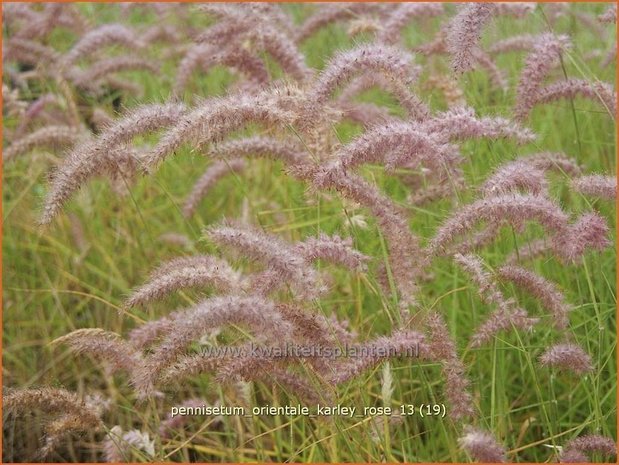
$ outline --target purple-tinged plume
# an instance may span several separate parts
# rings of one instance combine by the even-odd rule
[[[409,357],[425,357],[427,354],[427,346],[423,334],[415,331],[405,330],[399,330],[388,336],[382,336],[370,341],[356,346],[352,349],[356,356],[337,367],[336,373],[330,378],[330,382],[334,384],[339,384],[347,381],[355,377],[361,373],[377,365],[381,362],[390,358],[405,355]]]
[[[56,344],[65,344],[69,346],[74,353],[81,354],[86,354],[100,359],[106,362],[112,372],[119,371],[124,371],[130,373],[138,368],[142,360],[141,354],[116,334],[97,328],[89,328],[74,331],[53,341]]]
[[[582,257],[587,250],[590,249],[601,251],[611,245],[609,237],[609,227],[606,219],[596,212],[589,212],[582,215],[573,223],[568,226],[566,231],[562,234],[558,234],[553,237],[553,249],[558,256],[570,262],[575,262]]]
[[[309,102],[319,107],[325,104],[336,89],[346,83],[355,75],[370,71],[380,71],[393,80],[397,80],[407,85],[413,82],[417,78],[420,68],[412,63],[412,56],[399,48],[378,44],[376,45],[363,45],[354,49],[337,54],[327,65],[309,92]]]
[[[67,66],[71,65],[83,57],[91,55],[98,50],[104,47],[115,44],[121,44],[130,49],[140,48],[144,46],[133,30],[120,24],[106,24],[88,32],[63,56],[62,61],[63,65]]]
[[[617,456],[617,444],[610,438],[594,434],[588,434],[568,441],[563,448],[560,455],[560,463],[585,463],[590,462],[586,454],[588,453],[597,452],[609,457]]]
[[[527,56],[517,89],[516,104],[514,110],[517,119],[522,120],[526,118],[538,99],[540,94],[540,89],[546,76],[559,60],[562,52],[570,47],[570,42],[568,37],[563,35],[557,36],[551,33],[547,33],[539,36],[532,50]]]
[[[571,371],[579,375],[584,374],[594,369],[591,358],[580,346],[568,342],[556,344],[548,348],[539,358],[541,365],[548,366],[561,370]]]
[[[178,258],[162,264],[153,272],[149,281],[134,291],[124,304],[125,309],[137,306],[142,306],[153,301],[158,300],[177,290],[194,287],[203,287],[212,286],[222,292],[229,292],[240,288],[240,275],[225,260],[210,256],[201,255],[189,257]]]
[[[550,235],[559,235],[566,232],[569,217],[560,207],[545,197],[527,194],[506,194],[478,200],[461,208],[445,222],[439,228],[435,236],[431,240],[429,246],[430,251],[434,254],[442,253],[452,243],[459,237],[472,230],[475,225],[482,221],[490,222],[501,221],[516,227],[522,226],[528,221],[537,221]]]
[[[521,267],[508,265],[501,267],[498,271],[500,278],[511,282],[518,287],[523,289],[539,300],[545,308],[551,312],[553,325],[560,330],[567,328],[569,322],[568,318],[571,307],[565,302],[565,298],[562,292],[554,284],[543,277],[530,270]]]
[[[183,104],[166,104],[164,105],[145,105],[121,118],[103,132],[94,140],[87,141],[77,146],[68,154],[51,179],[49,191],[45,199],[40,224],[49,224],[74,192],[75,192],[90,178],[106,170],[110,164],[117,163],[108,156],[114,149],[130,141],[138,135],[155,131],[173,124],[185,111]]]
[[[616,200],[617,196],[617,178],[613,176],[595,175],[588,175],[573,179],[571,185],[574,190],[584,195],[589,196],[602,198],[606,200]]]
[[[562,81],[556,82],[538,90],[537,94],[531,103],[534,106],[547,103],[561,99],[571,99],[580,96],[601,104],[613,118],[616,113],[616,94],[612,85],[598,81],[594,82],[578,79],[570,79]]]
[[[162,341],[145,360],[141,367],[134,372],[134,383],[141,396],[152,396],[154,385],[162,372],[172,364],[191,342],[208,330],[230,324],[239,325],[246,325],[259,334],[268,334],[281,340],[288,340],[292,334],[292,326],[283,319],[272,302],[256,296],[226,296],[207,299],[193,307],[177,315]]]
[[[196,210],[200,202],[218,182],[220,180],[228,175],[240,173],[245,169],[246,165],[245,160],[237,158],[228,160],[219,160],[210,165],[194,185],[183,206],[183,215],[187,218],[191,217]]]
[[[489,433],[473,427],[467,426],[464,431],[464,435],[457,440],[460,445],[474,460],[483,463],[502,463],[506,462],[506,452],[505,447],[499,444],[493,436]]]
[[[398,4],[391,10],[389,15],[385,19],[381,30],[377,37],[378,41],[390,44],[396,44],[401,40],[402,30],[414,19],[422,19],[441,15],[444,11],[443,4],[431,2],[407,2]]]
[[[479,296],[484,303],[496,306],[496,308],[481,326],[477,328],[471,339],[472,347],[478,347],[489,340],[500,332],[514,328],[519,328],[529,332],[534,325],[538,323],[539,319],[529,317],[526,310],[517,306],[513,299],[506,299],[493,278],[484,268],[484,264],[480,257],[470,254],[465,255],[459,254],[454,254],[454,261],[468,274],[479,290]]]
[[[617,5],[613,4],[602,14],[598,17],[599,21],[600,21],[604,23],[616,23],[617,21]]]
[[[489,20],[495,9],[495,4],[491,3],[466,3],[452,20],[448,28],[446,39],[447,48],[452,57],[452,67],[455,73],[459,74],[472,69],[477,61],[475,57],[475,53],[479,48],[479,42],[483,28]]]
[[[427,342],[428,358],[436,360],[441,364],[443,376],[445,377],[445,395],[450,404],[450,416],[457,421],[474,415],[473,400],[472,396],[469,391],[470,383],[465,374],[465,369],[464,365],[458,356],[455,343],[444,320],[441,315],[437,313],[433,313],[427,318],[425,322],[429,332],[429,339]]]
[[[497,139],[502,138],[513,139],[520,144],[525,144],[533,141],[537,138],[531,130],[522,127],[518,124],[505,118],[497,117],[487,117],[477,118],[474,109],[467,107],[458,107],[442,113],[424,122],[423,126],[429,133],[438,134],[445,140],[462,140],[482,138]]]
[[[26,153],[37,147],[43,147],[47,146],[56,147],[71,147],[83,137],[84,133],[78,128],[67,126],[45,126],[23,137],[12,142],[7,148],[3,150],[3,161],[9,161],[17,157],[22,154]]]

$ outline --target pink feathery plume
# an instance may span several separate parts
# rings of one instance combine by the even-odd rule
[[[594,434],[588,434],[568,441],[562,449],[560,456],[560,463],[586,463],[590,462],[586,455],[587,453],[598,452],[607,456],[612,457],[617,455],[617,444],[610,438]]]
[[[259,86],[267,83],[270,79],[269,73],[263,60],[248,51],[239,44],[235,42],[234,44],[223,48],[201,43],[194,45],[188,49],[184,57],[179,64],[176,77],[174,84],[174,93],[179,96],[185,89],[192,73],[199,67],[205,72],[217,64],[222,64],[233,68],[241,72],[245,78]]]
[[[311,237],[298,244],[295,248],[307,261],[312,262],[319,259],[336,264],[340,265],[352,270],[362,271],[366,269],[366,262],[370,259],[367,256],[352,248],[352,238],[343,239],[337,235],[331,236],[322,233],[317,237]]]
[[[291,323],[294,327],[294,334],[295,340],[313,343],[319,345],[335,345],[354,342],[356,338],[356,334],[348,330],[347,325],[347,321],[340,321],[334,316],[328,318],[322,315],[306,311],[293,304],[278,304],[277,308],[285,320]]]
[[[256,47],[267,52],[279,65],[284,72],[301,82],[305,81],[313,75],[312,71],[307,67],[303,55],[293,41],[281,30],[281,26],[275,24],[269,16],[260,11],[260,7],[249,7],[242,5],[227,4],[225,5],[209,3],[201,5],[201,9],[220,18],[221,22],[208,30],[197,39],[198,42],[207,42],[216,45],[227,45],[235,40],[243,42],[238,37],[246,37],[254,42]]]
[[[409,88],[406,84],[400,81],[392,79],[378,71],[368,71],[360,76],[351,80],[349,84],[344,87],[338,98],[338,102],[346,104],[350,104],[357,95],[372,88],[376,87],[391,93],[405,111],[410,119],[418,121],[424,120],[428,118],[430,114],[430,110],[427,105],[420,100]]]
[[[465,369],[464,365],[457,354],[456,345],[441,315],[437,313],[433,313],[426,319],[425,323],[429,331],[429,339],[427,342],[428,357],[432,359],[440,362],[445,380],[445,395],[450,404],[450,415],[453,419],[458,420],[474,415],[473,402],[473,398],[469,391],[470,383],[465,374]]]
[[[506,451],[504,446],[500,445],[493,436],[489,433],[467,425],[464,430],[464,435],[457,440],[461,447],[475,460],[482,463],[502,463],[506,462]]]
[[[430,133],[440,133],[445,140],[464,140],[474,138],[488,138],[492,139],[505,138],[513,139],[520,144],[525,144],[533,141],[537,138],[532,131],[519,125],[519,124],[504,118],[498,117],[487,117],[477,118],[474,109],[467,107],[458,107],[442,113],[423,122],[423,127]]]
[[[464,269],[478,288],[480,297],[484,303],[496,306],[496,310],[491,313],[484,323],[477,328],[471,339],[471,346],[478,347],[502,331],[517,328],[530,331],[534,325],[538,323],[540,319],[529,317],[525,309],[518,307],[513,299],[506,299],[494,280],[484,268],[484,264],[480,257],[470,254],[465,255],[459,254],[454,254],[454,261]]]
[[[173,86],[174,95],[181,95],[185,90],[193,72],[200,67],[205,59],[205,55],[214,54],[214,47],[209,44],[194,44],[188,48],[178,66]]]
[[[475,63],[487,73],[492,86],[505,92],[508,86],[507,80],[504,74],[498,67],[489,54],[479,47],[476,47],[467,51],[467,55],[472,62],[471,69]],[[431,42],[413,48],[414,51],[427,56],[436,55],[443,55],[449,53],[446,41],[446,37],[448,34],[444,27]]]
[[[177,247],[181,247],[187,249],[191,249],[193,246],[193,241],[186,235],[181,233],[171,232],[167,232],[169,233],[164,233],[159,236],[158,239],[160,242],[171,245]]]
[[[554,25],[559,18],[564,17],[569,13],[570,7],[570,2],[558,2],[554,3],[543,3],[543,12],[551,25]]]
[[[181,32],[176,25],[170,24],[155,23],[141,32],[141,41],[145,44],[153,44],[159,42],[165,43],[169,45],[173,45],[177,47],[171,47],[174,51],[179,46],[184,47],[180,44],[183,39]]]
[[[284,368],[276,367],[270,372],[266,371],[259,374],[258,379],[269,384],[283,387],[287,391],[291,392],[308,405],[327,404],[331,404],[335,401],[331,390],[325,389],[323,385],[317,386],[306,380],[300,375]]]
[[[616,23],[617,21],[617,5],[613,4],[602,14],[598,16],[598,20],[601,22],[606,23]]]
[[[17,38],[32,38],[39,39],[47,37],[56,27],[60,26],[60,20],[63,16],[62,14],[65,9],[71,5],[64,4],[46,3],[43,10],[36,16],[35,16],[33,21],[27,23],[13,35]]]
[[[71,78],[72,82],[77,86],[89,89],[96,89],[98,81],[113,73],[129,70],[145,70],[154,73],[158,73],[158,67],[150,60],[141,58],[134,56],[128,55],[126,56],[117,56],[100,60],[93,63],[86,69],[75,74]]]
[[[97,328],[89,328],[74,331],[53,341],[54,344],[65,344],[69,346],[73,352],[79,354],[83,353],[100,359],[108,363],[109,368],[113,372],[122,370],[126,372],[131,373],[139,367],[142,362],[142,357],[140,353],[116,334]]]
[[[507,256],[505,260],[505,264],[510,265],[515,265],[515,264],[532,260],[547,253],[552,250],[552,244],[545,239],[535,239],[522,245],[514,252]]]
[[[160,384],[165,385],[178,384],[188,378],[217,370],[221,366],[233,358],[225,351],[222,355],[215,352],[211,354],[192,353],[178,357],[175,362],[165,369],[159,378]],[[243,346],[227,346],[230,350],[241,350],[246,349],[251,350],[251,347]]]
[[[135,429],[124,432],[120,426],[116,425],[109,430],[103,442],[103,450],[105,461],[113,463],[118,463],[129,462],[134,455],[134,451],[139,452],[151,459],[155,457],[154,440],[150,440],[149,434]]]
[[[581,168],[575,160],[566,156],[565,154],[558,152],[541,152],[522,158],[535,168],[544,171],[554,171],[562,174],[567,177],[578,176],[581,174]]]
[[[537,3],[533,2],[498,2],[494,4],[495,6],[495,15],[506,15],[518,18],[523,18],[535,11]]]
[[[542,365],[556,368],[560,370],[564,370],[571,371],[577,374],[581,375],[594,369],[590,356],[579,346],[569,342],[556,344],[550,347],[540,356],[539,360]]]
[[[363,15],[351,20],[346,31],[349,37],[354,38],[359,35],[364,34],[375,34],[382,29],[380,23],[380,18],[374,17],[367,15]]]
[[[613,41],[610,48],[601,64],[601,66],[605,68],[616,61],[617,53],[617,43]]]
[[[453,248],[452,252],[454,253],[467,254],[480,249],[492,243],[496,239],[500,232],[502,225],[500,221],[490,221],[482,228],[471,234]]]
[[[281,5],[281,4],[261,2],[253,2],[252,6],[256,12],[264,16],[276,27],[280,27],[287,36],[292,36],[298,27],[295,23],[291,15],[287,13]]]
[[[110,45],[119,44],[131,49],[142,48],[144,45],[132,29],[120,24],[106,24],[86,33],[62,58],[62,64],[65,66],[71,65],[76,62],[81,58],[92,54],[98,50]]]
[[[253,354],[234,358],[230,357],[218,365],[216,380],[220,383],[228,383],[234,381],[261,381],[274,386],[281,386],[288,391],[294,394],[306,404],[333,403],[332,394],[327,390],[327,386],[321,386],[320,391],[308,381],[302,378],[299,374],[287,369],[288,361],[271,356],[267,353],[261,353],[257,355]],[[272,350],[278,346],[271,346]]]
[[[53,125],[40,128],[29,134],[19,139],[13,141],[7,148],[2,151],[3,161],[9,161],[38,147],[47,147],[66,148],[75,145],[84,135],[81,129],[69,126],[55,126]]]
[[[88,85],[84,89],[89,92],[91,92],[96,96],[100,96],[108,90],[114,92],[119,92],[124,94],[131,95],[138,99],[142,98],[144,93],[144,89],[139,83],[124,79],[121,78],[114,74],[110,74],[94,85]]]
[[[491,3],[466,3],[460,10],[448,26],[446,38],[447,49],[452,57],[452,67],[455,73],[461,74],[472,69],[477,61],[475,57],[475,53],[479,48],[479,42],[483,28],[489,20],[495,9],[495,4]]]
[[[95,133],[100,133],[112,125],[114,121],[114,117],[101,108],[94,108],[91,115],[89,121],[93,124]]]
[[[548,184],[544,171],[533,166],[524,157],[500,166],[484,183],[481,187],[481,193],[485,198],[497,195],[504,195],[513,192],[522,191],[537,195],[543,195],[547,194]]]
[[[22,21],[26,22],[30,22],[34,21],[39,17],[40,13],[31,8],[32,4],[8,3],[4,7],[2,12],[5,23],[13,25]]]
[[[9,88],[6,84],[2,83],[2,88],[3,110],[8,117],[21,119],[28,107],[28,103],[21,99],[20,93],[20,89],[16,88]],[[17,84],[21,86],[21,82]]]
[[[146,168],[155,166],[186,143],[190,143],[195,147],[200,147],[212,142],[220,141],[226,134],[243,127],[250,123],[261,123],[268,126],[285,127],[295,121],[295,113],[282,108],[280,97],[267,93],[261,93],[257,95],[234,95],[224,98],[209,99],[183,117],[176,121],[176,125],[166,132],[144,161]]]
[[[504,92],[508,91],[508,83],[507,78],[501,69],[496,65],[491,56],[481,49],[472,51],[477,63],[481,69],[485,70],[493,87]]]
[[[419,124],[415,123],[395,122],[384,126],[380,126],[366,132],[341,148],[336,155],[334,161],[325,167],[324,175],[339,176],[342,170],[347,171],[362,164],[383,162],[388,169],[393,169],[397,167],[424,164],[439,172],[460,161],[460,156],[455,146],[446,143]]]
[[[530,104],[534,106],[551,102],[562,99],[572,99],[576,97],[583,97],[591,100],[595,102],[600,102],[613,118],[616,113],[616,94],[612,85],[598,81],[594,82],[578,79],[569,79],[564,81],[556,82],[538,90],[536,95]]]
[[[565,301],[565,297],[555,284],[532,271],[521,267],[507,265],[500,268],[498,272],[500,278],[511,282],[518,287],[523,289],[539,300],[542,304],[552,315],[552,322],[555,327],[560,330],[567,328],[569,321],[568,317],[571,308]]]
[[[80,144],[69,152],[60,166],[52,175],[49,191],[45,199],[40,224],[49,224],[74,192],[75,192],[90,178],[109,168],[111,162],[110,154],[116,148],[130,141],[137,135],[152,132],[168,126],[176,122],[185,111],[185,107],[181,104],[167,104],[163,105],[145,105],[118,120],[95,139]]]
[[[404,179],[402,180],[414,190],[406,199],[410,204],[419,206],[428,204],[428,203],[454,195],[458,190],[467,188],[464,178],[459,173],[453,173],[456,174],[445,179],[440,179],[436,181],[430,179],[426,185],[415,182],[409,183]]]
[[[239,14],[237,8],[228,4],[225,8],[238,16],[233,19],[229,18],[227,19],[219,18],[219,21],[194,38],[196,43],[200,43],[220,46],[224,46],[238,40],[240,38],[247,40],[250,28],[248,25],[246,15]],[[222,5],[212,4],[202,5],[212,10],[216,8],[222,9]],[[252,26],[255,27],[256,17]]]
[[[606,219],[596,212],[588,212],[581,215],[573,224],[566,223],[561,230],[556,230],[549,241],[535,241],[530,244],[529,248],[525,247],[522,252],[522,259],[528,259],[542,254],[547,251],[553,251],[557,257],[565,261],[575,263],[582,257],[588,249],[598,250],[599,251],[603,250],[612,244],[609,238],[609,227]],[[507,258],[510,262],[518,261],[518,255]],[[548,229],[550,233],[553,229]]]
[[[597,17],[593,14],[588,13],[574,9],[571,13],[575,19],[581,23],[583,28],[589,31],[602,40],[605,40],[607,35],[604,27],[599,21],[599,17]]]
[[[574,223],[569,225],[563,234],[558,234],[552,237],[553,245],[553,249],[558,256],[569,262],[575,262],[582,257],[587,250],[590,249],[601,251],[610,246],[612,243],[609,238],[609,227],[606,219],[596,212],[588,212],[579,217]]]
[[[350,328],[350,323],[348,319],[340,320],[334,315],[330,315],[332,316],[326,318],[329,326],[329,332],[334,334],[334,337],[340,344],[345,343],[351,344],[357,341],[358,336],[357,332]]]
[[[429,17],[440,16],[444,11],[443,4],[431,2],[408,2],[397,5],[384,20],[384,25],[377,37],[377,40],[388,44],[394,44],[400,41],[401,37],[402,31],[413,19],[417,19],[421,20]]]
[[[217,183],[220,180],[230,174],[240,173],[245,169],[246,165],[245,161],[239,158],[222,161],[216,161],[211,165],[206,170],[193,187],[183,206],[183,215],[187,218],[191,217],[194,213],[199,203]]]
[[[313,298],[324,291],[318,272],[308,264],[300,252],[277,236],[244,225],[231,223],[225,223],[221,225],[209,228],[207,232],[208,238],[220,246],[240,252],[245,256],[264,264],[267,268],[265,272],[257,276],[258,280],[254,282],[252,287],[261,289],[260,295],[263,295],[274,288],[288,282],[292,284],[294,291],[298,293],[305,298]]]
[[[174,259],[161,265],[152,273],[149,281],[134,291],[124,304],[125,308],[140,306],[163,298],[176,290],[194,287],[201,287],[212,286],[222,292],[227,292],[240,289],[240,276],[226,261],[212,256],[201,255]]]
[[[16,38],[14,37],[3,43],[3,63],[17,61],[34,66],[54,67],[61,59],[61,54],[51,47],[42,44],[34,41],[23,38]]]
[[[615,176],[593,175],[589,175],[576,178],[572,180],[571,185],[574,190],[584,195],[602,198],[608,200],[616,200],[617,196],[617,179]]]
[[[539,36],[533,48],[526,59],[523,71],[521,73],[519,83],[517,89],[516,104],[514,110],[517,119],[521,120],[527,117],[534,105],[540,94],[540,89],[544,80],[550,71],[559,60],[562,52],[570,47],[570,42],[568,37],[563,35],[557,36],[551,33],[547,33]]]
[[[219,245],[241,252],[245,256],[249,256],[258,261],[290,273],[300,272],[299,268],[304,268],[304,258],[295,252],[293,247],[275,235],[266,233],[255,228],[240,224],[226,223],[216,226],[210,227],[206,232],[209,239]]]
[[[329,3],[325,4],[321,4],[316,13],[309,17],[300,27],[295,36],[295,42],[299,43],[304,41],[320,29],[328,25],[336,22],[349,20],[365,13],[374,13],[379,11],[382,5],[375,3]]]
[[[448,74],[431,74],[424,83],[424,89],[429,90],[437,90],[442,94],[447,105],[448,109],[453,109],[466,106],[466,101],[461,84],[452,76]]]
[[[363,45],[351,50],[339,53],[329,62],[317,79],[309,93],[308,100],[319,108],[326,103],[336,89],[346,83],[356,74],[371,71],[378,71],[387,75],[390,79],[399,81],[403,84],[408,85],[416,79],[419,73],[419,67],[412,63],[412,56],[403,50],[390,46],[377,44]]]
[[[531,50],[535,44],[538,38],[537,36],[529,34],[523,34],[510,37],[496,42],[488,48],[488,52],[490,55],[494,55],[511,52],[518,52]]]
[[[545,197],[527,194],[506,194],[478,200],[461,208],[440,227],[429,245],[430,252],[434,254],[442,253],[456,238],[472,230],[475,225],[482,221],[490,222],[497,221],[502,221],[517,227],[525,224],[525,222],[535,220],[549,233],[556,236],[567,231],[568,223],[568,215],[560,209],[560,207]]]
[[[75,3],[71,4],[67,4],[62,10],[58,19],[58,24],[62,27],[73,31],[78,35],[83,36],[86,32],[94,27],[93,22],[85,16]]]
[[[213,158],[226,160],[239,157],[259,157],[270,158],[283,161],[285,165],[295,165],[309,161],[308,155],[304,153],[304,149],[290,139],[282,140],[260,136],[251,136],[246,138],[227,141],[223,143],[213,145],[207,155]]]
[[[445,27],[443,27],[431,41],[414,47],[412,50],[416,53],[429,57],[435,55],[444,55],[448,53],[446,44],[445,40],[446,34]]]
[[[29,104],[19,121],[19,125],[15,131],[13,138],[16,138],[22,135],[30,125],[35,120],[39,117],[46,116],[45,110],[47,106],[55,106],[62,108],[63,103],[61,99],[57,94],[47,93],[40,96],[35,100]]]
[[[387,240],[389,251],[389,263],[400,298],[400,307],[405,308],[416,303],[415,297],[418,278],[426,262],[427,255],[421,248],[419,238],[410,231],[407,218],[389,197],[385,196],[374,186],[361,177],[353,174],[338,177],[325,175],[324,168],[307,166],[296,166],[291,172],[295,177],[310,182],[317,188],[328,188],[335,189],[344,197],[354,201],[369,209],[377,220],[382,232]]]
[[[345,362],[337,368],[337,372],[333,374],[329,381],[333,384],[338,384],[343,383],[357,376],[361,373],[377,365],[381,362],[390,358],[405,355],[409,357],[425,357],[427,353],[427,345],[423,334],[415,331],[405,330],[395,332],[389,336],[382,336],[368,342],[354,346],[351,350],[353,357]]]
[[[364,128],[369,129],[377,125],[384,125],[394,121],[395,119],[386,108],[371,103],[359,102],[351,102],[343,101],[338,99],[338,106],[342,113],[342,117],[350,120],[363,126]]]
[[[256,296],[227,296],[210,298],[183,312],[183,316],[178,315],[174,320],[169,331],[165,335],[162,341],[145,360],[141,367],[134,371],[134,377],[133,382],[141,396],[148,396],[152,394],[155,383],[163,371],[168,368],[191,342],[208,330],[230,324],[236,325],[240,324],[249,326],[253,331],[269,334],[282,340],[288,340],[292,334],[292,326],[282,318],[274,303]]]
[[[167,316],[160,318],[156,320],[148,321],[130,331],[128,338],[130,344],[137,349],[145,349],[152,345],[162,336],[170,331],[173,325],[175,318],[183,312],[179,311],[177,312],[173,312]]]
[[[100,411],[87,402],[81,400],[75,393],[59,388],[44,388],[11,390],[4,388],[2,397],[3,413],[10,415],[19,415],[24,416],[28,415],[33,411],[38,411],[50,416],[46,420],[43,427],[44,433],[43,444],[36,453],[34,461],[48,461],[50,455],[60,444],[64,440],[76,433],[99,431],[103,425],[100,418]]]

